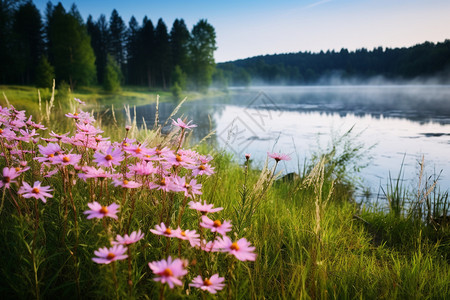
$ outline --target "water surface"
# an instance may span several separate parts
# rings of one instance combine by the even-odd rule
[[[212,130],[216,130],[215,141],[217,146],[235,154],[242,161],[244,153],[250,153],[256,164],[262,164],[267,156],[267,151],[291,154],[292,160],[281,165],[285,172],[296,172],[303,167],[304,161],[320,148],[325,149],[331,142],[332,136],[336,137],[352,129],[351,138],[355,145],[361,143],[368,149],[373,146],[365,157],[371,157],[369,165],[359,174],[368,188],[375,194],[381,191],[379,186],[385,186],[390,175],[397,178],[403,160],[403,168],[406,186],[415,189],[419,171],[419,161],[425,156],[425,168],[427,177],[442,170],[440,185],[446,190],[450,185],[449,179],[450,169],[449,157],[450,149],[450,86],[316,86],[312,87],[257,87],[246,89],[233,89],[229,96],[186,102],[176,116],[184,115],[200,126],[194,131],[194,138],[199,140]],[[137,120],[142,123],[142,116],[151,125],[154,121],[155,108],[153,104],[137,108]],[[170,103],[161,103],[159,109],[160,119],[164,120],[169,116],[176,104]],[[360,160],[362,166],[368,160]]]

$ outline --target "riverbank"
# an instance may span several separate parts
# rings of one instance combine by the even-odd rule
[[[133,86],[126,86],[122,87],[121,91],[114,93],[110,93],[104,92],[102,88],[98,86],[81,87],[71,92],[56,89],[55,96],[59,102],[63,102],[70,101],[74,98],[82,99],[92,107],[99,106],[107,106],[122,107],[125,103],[131,107],[140,106],[155,103],[158,95],[161,102],[173,101],[177,101],[186,97],[188,101],[192,101],[210,97],[223,96],[225,92],[214,89],[210,89],[207,93],[202,93],[191,91],[185,91],[181,92],[180,99],[175,98],[170,91]],[[39,94],[42,102],[45,106],[45,101],[49,101],[51,97],[51,89],[39,89],[32,86],[10,85],[0,85],[0,94],[3,103],[5,97],[18,108],[30,111],[37,111],[39,107]]]

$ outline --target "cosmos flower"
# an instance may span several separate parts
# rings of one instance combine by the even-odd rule
[[[190,208],[198,211],[202,213],[203,214],[210,213],[214,213],[223,210],[223,207],[213,208],[213,204],[207,204],[205,200],[202,205],[201,199],[199,202],[190,201],[188,204]]]
[[[117,214],[119,206],[118,204],[114,203],[113,203],[108,206],[103,206],[97,202],[95,201],[91,203],[88,203],[90,210],[84,211],[84,214],[88,214],[87,219],[97,218],[110,217],[116,219],[118,218],[116,214]]]
[[[257,255],[253,252],[256,248],[250,245],[252,244],[244,238],[239,239],[237,242],[232,242],[230,238],[226,236],[221,237],[223,238],[218,238],[218,247],[222,249],[221,252],[226,252],[235,256],[238,260],[245,261],[255,261]]]
[[[121,244],[123,245],[127,245],[135,243],[140,240],[144,237],[144,235],[141,231],[141,230],[136,231],[138,232],[134,231],[129,235],[127,234],[126,233],[123,237],[119,235],[116,236],[116,241],[112,241],[112,244],[115,245]]]
[[[187,124],[182,121],[181,118],[178,118],[177,121],[173,120],[172,119],[172,124],[175,126],[179,127],[183,129],[190,129],[196,127],[198,126],[194,124],[189,125],[192,121],[192,120],[187,123]]]
[[[205,215],[202,216],[202,221],[200,224],[203,228],[207,228],[211,230],[211,232],[216,232],[222,235],[226,235],[226,231],[227,232],[231,231],[232,226],[230,221],[226,220],[222,223],[219,219],[214,221],[209,218]]]
[[[187,274],[187,270],[185,270],[183,262],[181,259],[172,260],[170,255],[167,260],[155,261],[148,264],[150,268],[157,277],[152,280],[159,281],[164,284],[164,283],[168,283],[169,287],[172,288],[176,285],[182,286],[182,283],[179,278]]]
[[[161,224],[154,227],[157,229],[150,229],[151,232],[157,235],[163,235],[167,237],[175,237],[175,231],[165,226],[165,225],[162,221]]]
[[[94,251],[94,253],[97,257],[92,258],[93,261],[99,264],[108,264],[114,261],[126,259],[129,255],[124,254],[127,250],[127,248],[122,245],[116,245],[110,248],[104,247],[105,248],[100,248],[96,251]]]
[[[201,195],[202,193],[200,190],[202,186],[201,184],[197,184],[197,183],[196,179],[192,179],[189,183],[187,182],[185,177],[179,178],[181,177],[177,177],[175,181],[175,183],[179,186],[180,190],[180,191],[184,191],[185,197],[188,197],[193,198],[194,195]]]
[[[200,235],[195,231],[197,230],[182,230],[179,226],[177,229],[173,231],[173,236],[183,240],[187,240],[189,241],[191,246],[194,247],[198,246],[200,243]]]
[[[267,152],[267,155],[271,158],[275,159],[276,163],[277,162],[284,160],[288,161],[292,159],[291,158],[289,155],[280,153],[271,153]]]
[[[225,285],[223,283],[225,279],[217,274],[213,274],[209,279],[207,278],[203,279],[200,275],[193,279],[192,283],[190,284],[189,285],[209,292],[213,294],[217,293],[217,291],[222,290]]]
[[[32,198],[40,199],[45,203],[47,202],[46,197],[50,198],[54,197],[52,195],[47,192],[49,192],[53,190],[48,186],[41,186],[41,182],[39,181],[35,181],[33,187],[32,187],[27,183],[24,181],[22,186],[19,189],[18,194],[20,194],[25,198]]]
[[[114,149],[110,146],[106,151],[105,153],[99,152],[94,153],[94,161],[99,165],[97,166],[111,167],[114,165],[119,165],[122,160],[123,160],[122,153],[121,149],[112,150]]]
[[[10,168],[6,167],[4,168],[3,169],[3,177],[1,181],[0,182],[0,188],[3,187],[8,188],[9,190],[11,182],[12,183],[17,183],[14,179],[21,175],[17,172],[15,168]]]
[[[139,183],[131,180],[118,178],[114,178],[116,179],[113,179],[114,186],[120,186],[124,188],[129,188],[129,189],[133,188],[137,188],[143,185]]]
[[[81,159],[82,156],[79,154],[63,154],[53,157],[52,163],[55,164],[60,164],[64,166],[71,165],[75,166],[76,165],[78,164]]]

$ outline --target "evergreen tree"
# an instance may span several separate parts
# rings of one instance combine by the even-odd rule
[[[174,66],[179,66],[182,70],[186,72],[188,68],[189,58],[189,52],[188,45],[190,37],[190,34],[187,28],[183,19],[176,19],[173,24],[170,34],[170,42],[172,57],[172,62]]]
[[[48,11],[48,22],[47,29],[51,56],[53,64],[55,68],[56,79],[60,81],[64,80],[68,81],[72,89],[76,84],[90,84],[95,82],[96,77],[95,56],[91,46],[90,38],[84,25],[80,21],[79,14],[76,9],[72,9],[71,13],[67,13],[60,2],[56,7],[52,8]]]
[[[139,36],[140,28],[138,23],[134,16],[132,16],[129,22],[129,27],[127,37],[127,43],[126,47],[127,51],[127,71],[126,82],[130,84],[138,84],[140,78],[139,74],[141,71],[141,67],[140,69],[141,64],[139,60],[139,49],[141,46]]]
[[[96,59],[95,63],[96,67],[97,77],[98,83],[103,84],[103,79],[107,62],[107,56],[110,43],[110,37],[108,23],[107,23],[105,15],[101,14],[97,22],[93,22],[92,16],[89,16],[87,22],[87,31],[91,38],[91,45],[93,49]]]
[[[55,78],[54,68],[53,67],[45,56],[42,56],[40,59],[38,64],[36,68],[36,85],[37,87],[46,88],[51,88],[53,83],[53,79]]]
[[[122,19],[114,8],[111,15],[109,25],[110,39],[109,50],[108,52],[113,55],[118,64],[122,67],[125,62],[125,52],[126,36],[127,30],[125,24]]]
[[[108,54],[107,57],[107,62],[105,70],[104,81],[103,86],[105,90],[105,91],[112,92],[116,92],[120,90],[120,84],[122,80],[122,75],[120,67],[118,63],[117,63],[112,55]]]
[[[161,86],[166,89],[168,84],[169,84],[168,80],[170,79],[171,71],[171,59],[170,48],[169,37],[166,26],[162,19],[159,19],[157,25],[155,32],[155,48],[154,57],[157,75],[158,73],[156,85]]]
[[[194,26],[191,33],[191,37],[189,45],[191,64],[190,73],[195,89],[201,91],[205,91],[210,85],[212,81],[212,76],[215,70],[214,51],[217,49],[215,40],[216,36],[214,27],[207,22],[206,20],[202,19]]]
[[[17,82],[24,84],[32,84],[35,80],[36,67],[43,52],[42,30],[43,26],[40,13],[34,4],[30,2],[26,2],[18,8],[14,15],[13,33],[14,35],[14,69],[18,77]]]
[[[148,87],[152,87],[154,83],[154,74],[155,68],[154,55],[155,35],[154,31],[154,27],[150,19],[144,16],[142,27],[140,31],[140,44],[141,46],[139,50],[139,60],[141,63],[142,68],[141,77],[141,82],[146,83]]]

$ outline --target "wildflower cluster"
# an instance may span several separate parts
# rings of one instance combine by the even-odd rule
[[[103,223],[103,236],[107,238],[109,246],[100,238],[101,247],[92,249],[93,254],[92,261],[98,264],[112,265],[115,274],[114,263],[126,259],[131,269],[131,261],[137,254],[137,249],[129,250],[132,245],[142,240],[148,245],[148,240],[177,239],[186,245],[183,252],[195,256],[192,260],[198,262],[197,258],[208,259],[201,254],[214,255],[225,253],[241,261],[252,261],[256,259],[255,248],[244,238],[235,240],[228,236],[233,230],[232,222],[210,216],[224,209],[200,199],[203,180],[215,172],[211,164],[212,157],[182,147],[186,131],[197,126],[179,119],[171,124],[180,132],[178,138],[170,143],[153,144],[149,140],[140,142],[128,136],[129,127],[123,140],[114,141],[102,136],[103,131],[97,126],[93,115],[80,109],[65,115],[74,121],[74,132],[59,134],[52,131],[47,138],[40,137],[40,131],[47,130],[43,125],[33,122],[31,116],[27,119],[24,111],[19,111],[12,107],[0,107],[0,139],[2,151],[0,155],[5,163],[0,182],[4,194],[9,189],[11,203],[20,215],[31,214],[31,206],[27,203],[28,198],[35,198],[36,236],[39,225],[38,199],[45,203],[51,198],[64,208],[65,225],[69,216],[68,209],[72,209],[78,244],[80,215],[76,211],[83,211],[84,218],[94,226]],[[223,289],[225,278],[211,270],[204,270],[197,276],[186,258],[173,258],[168,243],[165,251],[161,251],[162,260],[149,262],[148,266],[154,274],[154,280],[173,288],[183,285],[182,278],[188,275],[192,280],[189,286],[213,293]],[[147,235],[147,240],[139,227],[129,234],[136,222],[131,222],[136,206],[136,199],[147,199],[154,207],[155,219],[159,219],[150,231],[155,236]],[[195,228],[186,228],[183,216],[188,206],[190,210],[189,216],[196,215],[197,222],[192,224]],[[74,197],[75,186],[85,191],[85,196],[75,202]],[[62,179],[62,188],[50,184]],[[76,261],[77,243],[71,253]],[[130,269],[128,283],[133,286]],[[80,105],[86,105],[80,99],[74,99]],[[181,256],[181,243],[177,255]]]

